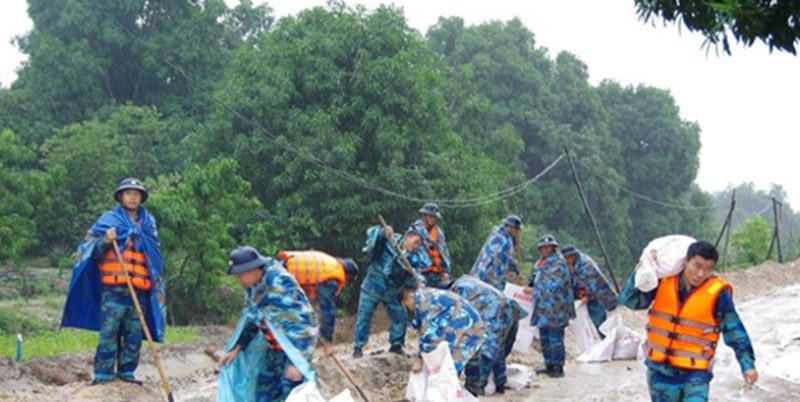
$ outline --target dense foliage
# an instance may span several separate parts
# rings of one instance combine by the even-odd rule
[[[469,269],[491,226],[508,213],[519,213],[527,224],[523,240],[525,261],[532,261],[537,235],[552,231],[562,243],[573,243],[601,259],[566,162],[562,162],[533,184],[502,192],[541,173],[569,147],[576,154],[577,167],[619,277],[630,272],[642,246],[653,237],[678,232],[709,239],[717,232],[711,197],[692,185],[698,170],[699,126],[683,119],[669,92],[645,86],[625,87],[613,82],[590,85],[587,66],[571,53],[549,54],[519,20],[466,26],[460,18],[442,18],[424,35],[409,27],[400,9],[384,6],[372,11],[333,3],[274,21],[269,8],[245,2],[230,10],[221,0],[175,1],[116,0],[99,4],[76,0],[61,1],[55,6],[43,0],[28,0],[35,28],[17,41],[29,58],[9,89],[0,89],[0,236],[3,246],[0,257],[49,256],[57,262],[78,242],[99,213],[113,205],[111,194],[118,180],[128,175],[144,178],[152,193],[147,205],[158,220],[165,255],[171,322],[180,323],[225,321],[240,299],[232,281],[224,277],[227,250],[247,242],[272,255],[281,249],[317,248],[364,263],[360,253],[364,232],[382,213],[399,229],[411,222],[423,200],[440,201],[457,274]],[[355,291],[347,290],[343,307],[353,307]],[[630,190],[661,201],[662,205],[629,195]]]
[[[691,31],[697,31],[703,34],[710,45],[722,45],[725,52],[730,54],[729,34],[737,42],[750,47],[757,39],[766,44],[769,48],[796,54],[796,45],[800,40],[800,4],[795,0],[661,0],[635,0],[638,13],[643,20],[658,18],[668,22],[682,23]]]

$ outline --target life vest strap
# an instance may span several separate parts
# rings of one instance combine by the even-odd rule
[[[646,331],[655,333],[670,339],[673,339],[688,342],[700,344],[712,350],[716,348],[716,342],[711,341],[707,339],[702,338],[689,335],[672,332],[647,324],[646,327]]]
[[[716,333],[720,332],[720,328],[716,326],[712,325],[689,319],[679,317],[668,314],[650,309],[649,311],[649,315],[656,318],[660,319],[665,320],[674,324],[702,329],[704,333]]]
[[[706,360],[710,361],[714,356],[708,352],[702,354],[688,351],[678,350],[673,349],[662,346],[649,341],[646,342],[647,347],[658,351],[668,356],[683,357],[697,359]]]

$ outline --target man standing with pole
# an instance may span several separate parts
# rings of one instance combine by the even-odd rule
[[[440,283],[449,281],[451,270],[451,263],[449,250],[446,241],[444,232],[438,224],[438,220],[442,218],[438,207],[435,203],[426,203],[419,211],[421,218],[413,223],[412,225],[421,236],[424,249],[427,253],[432,263],[429,267],[423,268],[422,272],[426,282],[426,286],[432,287],[441,288]]]
[[[74,268],[61,325],[99,331],[99,338],[94,364],[94,384],[109,382],[117,378],[123,381],[142,385],[133,375],[138,365],[143,335],[147,337],[162,378],[162,383],[170,401],[172,396],[152,342],[163,342],[165,333],[165,322],[159,302],[159,295],[163,295],[163,284],[161,280],[163,265],[155,220],[141,204],[147,200],[148,194],[140,180],[128,177],[121,182],[113,195],[119,204],[116,208],[104,213],[91,228],[78,251],[78,259]],[[118,242],[124,245],[121,251]]]

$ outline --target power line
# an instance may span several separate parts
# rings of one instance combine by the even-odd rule
[[[683,210],[713,210],[717,208],[714,206],[709,206],[705,207],[701,206],[693,206],[676,204],[657,200],[629,189],[598,172],[580,160],[577,161],[584,168],[597,177],[611,184],[620,190],[636,198],[664,207]]]
[[[152,56],[172,69],[185,79],[201,93],[217,105],[238,118],[253,129],[260,132],[272,141],[297,156],[337,177],[362,187],[385,195],[416,202],[435,202],[444,207],[453,208],[468,208],[496,202],[509,198],[519,193],[535,182],[560,162],[564,155],[562,154],[541,172],[534,177],[514,186],[509,187],[487,195],[464,199],[437,199],[414,197],[373,184],[348,172],[336,168],[298,147],[288,140],[278,141],[278,137],[260,124],[248,118],[212,94],[209,90],[179,67],[161,55],[155,47],[147,41],[139,37],[104,10],[84,3],[86,7],[94,9],[101,13],[117,28],[137,42],[143,45]]]

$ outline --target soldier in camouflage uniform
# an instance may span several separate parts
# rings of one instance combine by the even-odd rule
[[[651,400],[655,402],[706,401],[709,396],[709,386],[713,376],[713,354],[687,358],[698,351],[711,352],[715,351],[720,332],[726,344],[733,349],[746,383],[752,386],[758,378],[752,344],[745,328],[735,308],[730,285],[713,275],[713,270],[718,258],[718,252],[712,244],[705,242],[696,242],[689,247],[683,272],[675,277],[667,277],[659,279],[659,288],[644,293],[635,287],[635,272],[630,277],[620,295],[620,300],[626,307],[636,310],[650,309],[649,316],[646,366],[648,370],[647,376]],[[659,306],[673,304],[681,305],[673,307],[679,311],[678,316],[666,321],[672,330],[668,337],[672,350],[664,350],[657,344],[664,341],[660,327],[665,322],[659,315],[664,315]],[[684,319],[681,312],[687,310],[704,311],[712,325],[697,321],[694,316],[691,321]],[[706,345],[691,350],[684,345],[698,342]],[[685,367],[706,361],[707,368]],[[697,326],[703,330],[688,337],[684,332],[696,331]],[[717,340],[699,339],[711,336]]]
[[[512,299],[508,299],[505,315],[509,317],[510,325],[503,330],[500,336],[500,351],[491,367],[494,378],[495,388],[495,393],[503,394],[505,390],[505,385],[507,381],[507,374],[506,376],[507,367],[506,362],[513,349],[517,334],[520,320],[528,316],[528,314],[518,302]]]
[[[541,373],[556,378],[564,376],[563,367],[565,360],[564,331],[570,320],[575,317],[573,288],[571,276],[564,260],[556,250],[558,243],[552,235],[544,235],[539,239],[537,246],[541,256],[532,272],[525,292],[533,295],[533,306],[531,320],[531,325],[539,327],[541,347],[546,366],[535,371]]]
[[[257,380],[255,400],[259,402],[284,401],[291,390],[302,382],[304,378],[315,379],[315,373],[311,362],[318,335],[319,327],[316,315],[309,301],[296,280],[278,261],[263,256],[251,247],[240,247],[230,252],[228,275],[236,275],[238,281],[246,290],[246,315],[252,318],[241,334],[234,349],[224,355],[220,360],[220,364],[227,364],[233,361],[239,352],[245,350],[254,338],[261,332],[268,342],[266,365],[260,368]]]
[[[588,312],[595,327],[599,330],[600,325],[607,319],[607,311],[613,311],[619,304],[619,300],[616,294],[592,258],[586,254],[581,252],[573,246],[565,246],[561,252],[572,275],[575,295],[575,299],[582,299],[586,301]],[[605,336],[600,333],[601,339]]]
[[[441,228],[437,223],[441,216],[437,205],[433,203],[426,203],[419,211],[422,217],[411,225],[422,236],[423,244],[422,250],[427,253],[432,265],[422,268],[422,272],[426,282],[426,286],[441,288],[440,282],[450,280],[451,266],[450,254],[445,238],[445,234]]]
[[[487,328],[478,311],[468,302],[453,292],[438,289],[426,288],[417,289],[409,288],[404,288],[400,297],[401,303],[412,316],[411,326],[419,332],[420,354],[431,352],[443,341],[447,342],[454,362],[457,374],[460,376],[467,362],[478,353],[486,338]],[[422,367],[422,360],[419,355],[412,367],[412,372],[419,372]]]
[[[522,221],[517,215],[510,215],[502,220],[501,225],[493,228],[469,274],[480,279],[498,290],[503,292],[508,281],[519,276],[520,272],[515,257],[515,246],[522,229]],[[498,357],[493,370],[495,376],[497,393],[503,393],[505,381],[505,359],[510,354],[518,329],[518,321],[514,320],[505,337],[501,348],[503,352]]]
[[[487,326],[486,331],[486,338],[479,352],[467,364],[465,369],[466,379],[465,388],[476,396],[482,393],[487,383],[494,364],[499,359],[505,360],[505,351],[503,342],[507,333],[514,321],[513,305],[517,303],[508,298],[498,290],[474,277],[466,274],[455,281],[449,289],[471,304],[480,314]]]
[[[403,286],[416,286],[415,278],[406,270],[396,250],[392,245],[387,236],[393,236],[401,246],[404,254],[416,271],[417,280],[424,284],[424,280],[417,270],[431,265],[427,254],[419,251],[422,240],[420,234],[411,228],[402,236],[392,233],[385,233],[382,226],[374,226],[367,230],[367,240],[362,251],[367,253],[369,262],[368,271],[361,287],[354,338],[354,348],[353,357],[358,358],[363,356],[363,348],[368,340],[372,317],[379,304],[384,304],[391,322],[390,333],[390,352],[405,355],[403,348],[407,323],[406,310],[399,304],[398,297]]]
[[[489,284],[503,293],[508,279],[519,275],[519,269],[515,257],[515,245],[520,234],[522,223],[521,219],[515,215],[510,215],[502,221],[502,226],[497,226],[493,228],[470,272],[471,275]]]
[[[282,251],[277,255],[289,273],[293,275],[301,286],[304,292],[311,301],[319,300],[320,324],[320,335],[325,355],[330,357],[333,353],[333,340],[336,317],[336,298],[346,285],[353,283],[358,279],[358,265],[350,258],[336,258],[320,251],[312,250],[305,251]]]

